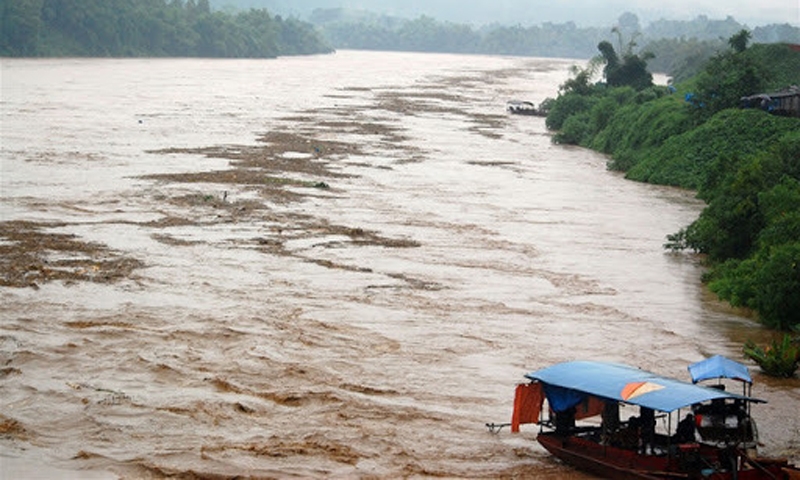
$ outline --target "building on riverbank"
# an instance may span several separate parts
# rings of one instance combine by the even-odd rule
[[[746,97],[742,97],[741,102],[742,108],[757,108],[762,109],[776,115],[796,117],[800,117],[800,87],[794,85],[778,92],[768,93],[762,93]]]

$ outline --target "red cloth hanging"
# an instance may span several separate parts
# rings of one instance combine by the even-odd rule
[[[543,388],[540,382],[526,384],[519,384],[516,388],[514,404],[514,408],[512,416],[511,427],[513,433],[519,433],[521,424],[536,423],[539,418],[544,398]]]

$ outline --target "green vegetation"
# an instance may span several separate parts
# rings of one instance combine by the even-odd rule
[[[509,26],[495,26],[483,29],[476,29],[468,25],[438,21],[425,15],[414,19],[404,19],[342,9],[315,10],[309,20],[317,26],[328,41],[338,49],[459,53],[497,54],[527,56],[558,56],[584,58],[589,56],[597,42],[606,36],[606,29],[581,29],[571,23],[561,25],[549,24],[535,27]]]
[[[410,19],[341,8],[311,9],[286,2],[271,2],[293,12],[303,12],[309,23],[297,19],[271,15],[266,10],[246,8],[259,2],[252,0],[0,0],[0,56],[136,56],[267,57],[330,52],[332,48],[392,51],[407,51],[576,58],[588,58],[595,54],[597,43],[608,39],[608,28],[579,27],[574,23],[530,25],[488,25],[483,27],[439,21],[427,16]],[[660,20],[642,28],[635,14],[625,13],[618,20],[616,30],[627,36],[634,34],[657,56],[650,61],[651,71],[664,72],[679,80],[693,76],[707,60],[726,46],[718,39],[729,37],[744,27],[731,18],[716,20],[701,16],[689,21]],[[752,35],[754,41],[766,43],[781,42],[800,43],[800,27],[774,24],[756,28]]]
[[[630,179],[693,189],[708,205],[695,222],[669,237],[668,249],[691,249],[706,256],[710,268],[704,279],[711,290],[733,305],[753,309],[765,325],[783,331],[800,325],[800,118],[775,116],[758,109],[739,109],[740,97],[783,89],[800,79],[800,52],[781,44],[747,46],[751,33],[742,30],[730,38],[729,49],[713,56],[697,75],[672,87],[654,87],[638,81],[636,74],[625,74],[612,80],[610,67],[615,59],[606,45],[599,45],[602,56],[563,84],[558,98],[549,102],[551,107],[546,126],[557,131],[553,141],[589,147],[610,155],[609,168],[624,171]],[[599,62],[605,63],[605,83],[590,83]],[[634,58],[634,64],[649,57],[645,54]]]
[[[316,9],[308,18],[335,48],[342,49],[460,53],[575,58],[589,58],[595,55],[598,43],[608,39],[608,28],[594,27],[579,27],[574,23],[530,25],[490,25],[479,28],[468,25],[439,21],[427,16],[411,19],[386,16],[363,11],[340,8]],[[660,20],[642,29],[635,14],[625,13],[619,17],[615,31],[627,37],[636,34],[639,41],[647,45],[646,50],[656,55],[652,70],[673,75],[691,76],[713,55],[726,46],[718,38],[728,38],[744,27],[730,17],[724,20],[711,20],[703,15],[691,21],[672,21]],[[787,25],[761,26],[753,32],[753,40],[768,43],[781,41],[800,43],[800,28]],[[618,53],[625,55],[621,47]]]
[[[628,86],[638,90],[652,86],[652,75],[647,69],[647,62],[653,55],[646,52],[642,57],[634,53],[635,41],[631,39],[621,58],[609,41],[603,41],[598,44],[605,65],[603,74],[609,87],[621,87]],[[619,35],[620,50],[622,50],[622,33],[617,27],[611,30]]]
[[[116,56],[233,57],[270,58],[278,56],[331,52],[311,25],[297,20],[271,16],[266,10],[252,10],[235,13],[212,11],[207,0],[14,0],[0,0],[0,56]]]
[[[784,335],[781,341],[773,340],[769,346],[763,347],[755,345],[752,341],[748,341],[744,347],[744,354],[756,362],[765,373],[772,376],[788,378],[793,376],[800,364],[800,348],[794,345],[790,335]]]

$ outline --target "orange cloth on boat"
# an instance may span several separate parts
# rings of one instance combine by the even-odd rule
[[[544,394],[542,384],[536,382],[534,383],[517,385],[515,394],[514,407],[511,424],[512,432],[516,433],[520,431],[520,424],[534,423],[538,421],[540,414],[544,398]]]

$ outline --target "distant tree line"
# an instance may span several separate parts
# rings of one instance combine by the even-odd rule
[[[112,56],[245,57],[266,58],[288,55],[323,53],[332,51],[310,24],[297,20],[271,16],[266,10],[253,10],[230,13],[212,10],[207,0],[0,0],[0,56]]]
[[[581,58],[592,58],[599,42],[609,39],[609,28],[580,27],[571,22],[561,24],[545,23],[536,26],[492,25],[476,28],[469,25],[438,21],[428,16],[406,19],[347,9],[316,9],[307,23],[296,19],[270,15],[265,9],[215,11],[206,0],[0,0],[0,56],[161,56],[262,57],[329,52],[331,48],[350,49]],[[725,48],[724,40],[744,27],[732,18],[714,21],[702,15],[691,21],[658,20],[643,28],[635,14],[624,13],[615,27],[623,34],[633,37],[653,55],[649,63],[651,71],[662,72],[681,80],[695,75],[709,58]],[[800,43],[800,28],[786,24],[757,27],[752,33],[754,41],[760,43]]]
[[[590,58],[595,55],[598,43],[609,39],[609,27],[580,27],[571,22],[560,24],[549,23],[533,26],[512,25],[491,25],[480,28],[449,22],[441,22],[425,15],[412,20],[353,10],[339,9],[316,9],[308,19],[316,25],[334,48],[395,51],[408,51],[576,58]],[[726,39],[745,27],[731,17],[721,20],[713,20],[701,15],[690,21],[659,20],[642,27],[637,16],[631,13],[622,14],[614,27],[622,35],[636,40],[637,46],[652,54],[649,63],[650,70],[669,74],[673,77],[688,78],[699,72],[707,60],[726,48]],[[752,31],[753,41],[759,43],[800,43],[800,29],[787,24],[775,24],[757,28]]]
[[[608,29],[580,29],[573,23],[558,24],[548,23],[536,27],[506,26],[497,25],[477,30],[467,25],[437,21],[430,17],[424,16],[411,20],[398,21],[390,18],[382,18],[354,21],[336,21],[320,22],[323,12],[317,11],[310,19],[317,26],[328,41],[338,49],[433,52],[444,53],[560,57],[571,58],[588,58],[598,42],[607,36]]]
[[[648,41],[644,48],[655,56],[650,63],[651,70],[669,74],[676,83],[686,80],[701,72],[708,60],[727,49],[729,38],[744,29],[730,19],[723,24],[709,30],[718,34],[714,37],[708,33],[702,35],[696,30],[704,25],[703,17],[699,17],[694,22],[675,22],[661,21],[650,25],[647,30]],[[800,29],[787,24],[775,24],[755,28],[750,32],[751,40],[757,44],[787,43],[800,45]],[[673,26],[681,36],[661,36],[667,34]]]
[[[608,28],[596,28],[582,29],[572,22],[561,24],[548,23],[533,27],[493,25],[477,29],[469,25],[439,21],[427,16],[421,16],[415,19],[406,19],[344,9],[317,9],[310,16],[309,21],[318,27],[324,37],[337,49],[434,52],[441,53],[486,54],[588,58],[599,41],[607,36]]]

